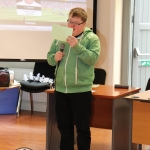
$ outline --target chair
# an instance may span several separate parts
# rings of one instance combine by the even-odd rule
[[[106,76],[106,71],[104,69],[100,68],[95,68],[94,73],[95,73],[95,77],[93,83],[94,84],[100,84],[104,85],[105,84]]]
[[[32,93],[40,93],[45,91],[45,90],[50,88],[50,84],[48,83],[43,83],[36,81],[21,81],[20,84],[21,88],[20,86],[20,98],[21,96],[20,105],[20,111],[21,109],[21,105],[22,101],[23,91],[28,92],[30,93],[30,97],[31,111],[31,116],[33,113],[33,100]],[[53,79],[55,78],[54,74],[55,70],[55,66],[51,66],[47,63],[49,62],[35,62],[33,73],[33,76],[36,76],[39,72],[41,77],[43,74],[45,77],[49,77],[49,78]]]
[[[149,78],[147,83],[145,91],[148,90],[150,90],[150,78]]]

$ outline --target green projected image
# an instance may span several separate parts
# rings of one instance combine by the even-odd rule
[[[86,0],[39,0],[0,0],[0,30],[11,29],[15,28],[15,29],[19,29],[18,26],[20,27],[23,26],[46,26],[46,27],[50,26],[54,23],[66,23],[70,9],[74,8],[75,7],[81,7],[85,9],[87,8]],[[30,4],[27,2],[31,1]]]
[[[24,20],[33,21],[39,21],[43,22],[41,21],[48,22],[57,22],[55,21],[62,22],[66,22],[68,15],[68,11],[65,11],[64,9],[63,13],[60,11],[55,10],[48,8],[50,9],[43,8],[41,9],[42,15],[43,16],[39,16],[25,15],[18,15],[17,12],[17,8],[1,8],[0,11],[0,20],[16,20],[20,21]]]

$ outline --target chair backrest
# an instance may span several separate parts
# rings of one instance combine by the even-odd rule
[[[150,90],[150,78],[149,78],[147,83],[145,91],[146,90]]]
[[[103,69],[99,68],[95,68],[94,73],[95,73],[95,77],[93,83],[94,84],[100,84],[104,85],[105,84],[106,76],[106,71]]]
[[[54,79],[55,77],[54,73],[55,71],[55,67],[57,66],[53,66],[49,65],[47,61],[45,62],[35,62],[33,73],[34,76],[36,76],[39,72],[41,77],[43,74],[46,78],[47,77]]]

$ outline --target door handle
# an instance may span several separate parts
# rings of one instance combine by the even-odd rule
[[[137,58],[139,56],[150,56],[150,53],[147,53],[143,54],[145,53],[141,54],[139,48],[137,46],[136,49],[135,47],[133,51],[134,53],[134,57]]]

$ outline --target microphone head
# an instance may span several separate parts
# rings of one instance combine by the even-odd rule
[[[62,50],[63,51],[65,47],[65,44],[63,42],[60,46],[60,50]]]

